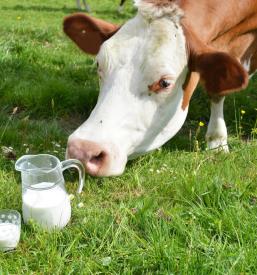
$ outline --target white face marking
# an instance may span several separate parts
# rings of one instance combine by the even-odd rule
[[[139,13],[135,18],[126,23],[114,36],[103,44],[97,58],[101,80],[101,87],[97,105],[86,122],[71,135],[69,139],[78,138],[95,142],[105,146],[106,150],[112,155],[112,163],[107,174],[118,174],[123,172],[127,159],[154,149],[161,146],[177,133],[184,123],[188,110],[182,110],[183,92],[182,88],[187,72],[187,58],[185,37],[181,26],[166,16],[155,20],[147,20]],[[173,79],[171,87],[162,92],[157,94],[149,91],[148,86],[168,75]]]

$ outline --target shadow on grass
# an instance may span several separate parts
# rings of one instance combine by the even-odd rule
[[[55,66],[46,66],[19,59],[10,60],[1,62],[0,67],[1,78],[0,89],[1,106],[7,106],[11,109],[18,106],[20,110],[24,110],[28,114],[36,118],[43,119],[41,118],[63,117],[80,114],[86,117],[90,114],[95,105],[98,94],[97,79],[90,63],[90,61],[86,60],[77,65],[71,64],[65,65],[60,63]]]

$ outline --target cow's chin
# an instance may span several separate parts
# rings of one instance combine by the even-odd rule
[[[128,160],[132,160],[155,150],[159,148],[169,140],[172,136],[168,136],[161,132],[157,137],[151,138],[152,142],[150,144],[142,141],[139,145],[135,147],[131,145],[133,149],[126,151],[127,146],[119,146],[113,143],[99,142],[91,141],[79,138],[69,138],[68,145],[66,152],[66,159],[76,159],[80,160],[83,164],[85,168],[86,172],[92,176],[101,177],[117,176],[122,175],[124,171]],[[174,136],[177,131],[173,133]]]

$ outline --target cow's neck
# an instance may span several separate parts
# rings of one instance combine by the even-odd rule
[[[242,63],[249,74],[253,74],[257,69],[257,0],[224,0],[199,0],[195,1],[185,0],[178,0],[179,5],[184,13],[184,17],[181,21],[187,37],[187,41],[191,51],[195,49],[198,53],[205,50],[208,46],[215,50],[225,52],[237,58]]]
[[[244,33],[250,30],[256,29],[257,25],[257,17],[253,14],[257,12],[257,2],[254,0],[245,0],[241,1],[231,0],[222,1],[212,0],[199,0],[195,1],[185,0],[178,1],[180,7],[184,12],[185,16],[182,23],[190,27],[192,31],[200,35],[200,39],[205,43],[210,44],[218,39],[225,34],[229,32],[236,34]]]

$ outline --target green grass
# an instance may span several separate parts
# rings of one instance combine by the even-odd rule
[[[201,151],[193,151],[196,130],[200,120],[208,123],[209,113],[207,97],[199,87],[193,98],[187,122],[178,135],[161,149],[129,163],[125,172],[121,177],[100,179],[87,177],[83,194],[72,201],[73,210],[71,223],[61,232],[48,233],[35,226],[22,225],[21,241],[16,251],[0,255],[0,274],[209,274],[257,274],[257,141],[251,133],[256,122],[257,94],[257,78],[253,78],[247,90],[240,94],[230,96],[226,101],[225,114],[230,134],[230,154],[206,152],[204,138],[205,126],[198,135]],[[98,84],[94,59],[81,53],[62,33],[62,21],[64,16],[75,11],[75,1],[1,0],[0,39],[0,146],[12,146],[18,157],[26,153],[52,153],[63,159],[68,135],[87,117],[94,106],[97,98]],[[20,175],[14,171],[14,161],[6,159],[1,153],[0,160],[0,209],[11,208],[21,211],[21,192]],[[116,9],[119,1],[89,1],[95,15],[107,20],[120,23],[124,22],[135,13],[131,3],[127,4],[123,15],[117,14]],[[66,173],[69,193],[75,193],[77,182],[75,173]],[[240,109],[247,111],[239,124]],[[19,109],[17,114],[11,115],[16,105]],[[83,208],[78,207],[79,202],[85,203]]]

